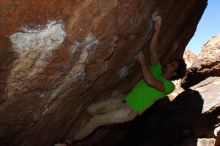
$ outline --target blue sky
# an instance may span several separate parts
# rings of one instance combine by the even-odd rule
[[[208,5],[197,27],[197,29],[193,37],[188,44],[187,47],[188,48],[192,51],[197,54],[200,52],[202,46],[213,36],[220,34],[220,0],[208,0]]]

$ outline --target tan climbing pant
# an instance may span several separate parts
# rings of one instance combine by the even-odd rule
[[[86,137],[93,132],[96,128],[100,126],[127,122],[132,120],[138,115],[130,106],[125,103],[120,99],[111,99],[107,100],[92,104],[87,108],[87,110],[92,117],[87,123],[84,128],[79,131],[74,137],[75,140],[80,140]]]

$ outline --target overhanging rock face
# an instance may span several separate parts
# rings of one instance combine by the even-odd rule
[[[67,135],[71,135],[80,125],[86,108],[98,95],[103,94],[108,95],[109,89],[115,88],[129,74],[136,64],[133,58],[140,50],[145,49],[147,58],[149,58],[148,48],[150,39],[153,31],[153,22],[151,18],[159,14],[163,17],[163,23],[160,38],[160,51],[163,55],[164,62],[175,57],[182,57],[186,45],[194,33],[197,24],[206,6],[207,1],[203,0],[171,0],[167,1],[161,0],[156,1],[152,0],[86,0],[82,1],[78,0],[46,0],[42,1],[36,0],[17,0],[11,1],[5,0],[1,0],[0,5],[0,145],[22,145],[27,146],[50,145]]]

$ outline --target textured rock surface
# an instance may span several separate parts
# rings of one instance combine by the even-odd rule
[[[203,113],[196,121],[194,125],[195,125],[193,129],[196,136],[201,137],[212,137],[217,139],[216,144],[219,145],[220,145],[220,132],[218,135],[217,133],[217,138],[214,134],[214,129],[219,126],[220,126],[220,83],[220,77],[210,77],[196,85],[191,88],[199,91],[203,99],[203,107],[202,111]]]
[[[182,86],[185,88],[187,88],[196,84],[210,76],[220,76],[220,35],[217,35],[209,40],[203,47],[197,59],[193,64],[189,70],[188,69],[186,77],[183,79]]]
[[[215,146],[215,139],[188,139],[190,140],[186,140],[181,146]]]
[[[208,110],[220,102],[220,78],[218,77],[211,77],[207,78],[207,79],[192,87],[190,87],[194,90],[195,90],[199,91],[202,96],[204,101],[203,108],[202,112],[204,112]]]
[[[198,137],[203,137],[216,138],[216,145],[220,145],[220,133],[218,130],[215,135],[214,130],[217,129],[220,125],[220,104],[217,104],[217,105],[213,107],[209,110],[198,117],[197,119],[193,124],[193,131],[195,136]]]
[[[206,0],[199,1],[183,0],[176,1],[174,0],[167,1],[141,0],[137,1],[131,0],[125,0],[121,1],[115,0],[56,0],[52,1],[48,0],[41,1],[37,0],[1,0],[0,3],[0,117],[0,145],[21,145],[25,146],[50,145],[61,139],[66,135],[71,136],[80,126],[86,120],[85,109],[99,95],[103,95],[98,98],[104,98],[104,95],[108,95],[109,89],[114,88],[127,76],[135,64],[133,58],[136,53],[140,50],[148,47],[152,32],[152,15],[160,14],[164,20],[160,37],[160,50],[164,55],[164,61],[177,57],[181,57],[184,51],[186,45],[193,34],[206,5]],[[94,145],[98,138],[106,137],[100,134],[90,142],[90,145]],[[146,54],[149,58],[148,50]]]
[[[191,67],[196,60],[197,59],[197,55],[193,53],[193,52],[186,48],[185,53],[184,51],[183,57],[187,65],[187,69]]]

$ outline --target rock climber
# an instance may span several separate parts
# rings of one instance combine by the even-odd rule
[[[158,100],[164,97],[169,94],[175,89],[175,85],[170,81],[182,78],[185,74],[186,70],[186,65],[184,59],[174,59],[163,65],[160,64],[160,55],[158,55],[158,38],[160,30],[162,23],[162,18],[159,16],[157,16],[153,19],[154,23],[154,31],[153,36],[150,43],[151,61],[151,66],[146,64],[146,62],[143,54],[141,51],[137,56],[138,60],[141,66],[142,72],[142,79],[139,78],[139,81],[135,84],[133,88],[128,94],[124,96],[120,95],[116,95],[124,98],[111,99],[92,104],[86,109],[91,116],[91,118],[82,129],[79,130],[74,136],[74,140],[82,140],[93,132],[96,128],[100,126],[127,122],[132,120],[139,115],[140,115],[147,109],[151,106]]]

